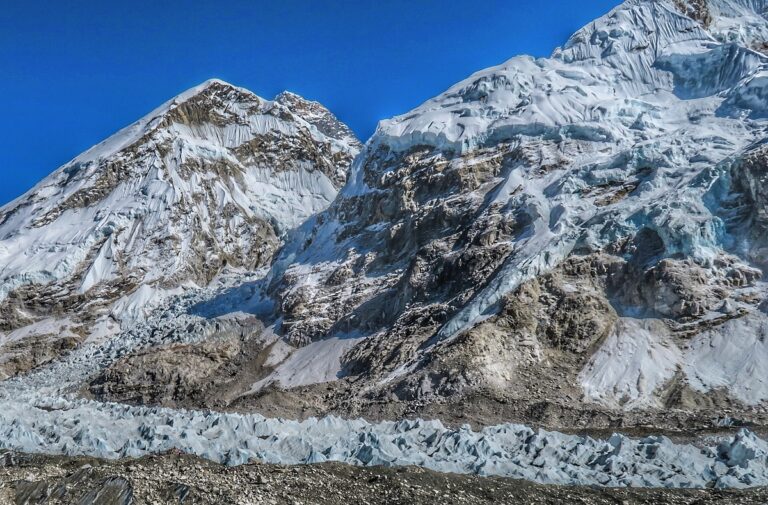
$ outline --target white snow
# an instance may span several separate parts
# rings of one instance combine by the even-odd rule
[[[0,343],[4,344],[10,342],[19,341],[30,337],[39,336],[51,336],[59,338],[70,337],[77,337],[71,330],[74,325],[72,321],[68,318],[61,319],[47,318],[9,332],[0,332]]]
[[[729,321],[720,326],[696,336],[682,360],[681,365],[685,372],[691,387],[702,392],[724,388],[744,403],[755,405],[768,399],[768,315],[761,312],[755,312],[743,317]]]
[[[616,408],[660,407],[652,393],[667,381],[673,378],[678,366],[684,359],[682,353],[674,343],[665,324],[655,319],[642,319],[621,318],[606,341],[592,357],[579,377],[587,399]]]
[[[96,257],[93,261],[80,287],[80,292],[85,293],[99,284],[113,279],[116,273],[114,261],[113,242],[113,238],[110,236],[101,247]]]
[[[768,40],[768,27],[766,23],[768,4],[763,0],[707,0],[712,15],[713,21],[708,29],[718,40],[750,47]]]
[[[303,347],[290,351],[282,340],[270,357],[273,363],[282,357],[282,359],[271,374],[253,385],[251,393],[257,392],[268,385],[277,382],[284,388],[289,388],[327,382],[337,380],[342,375],[341,357],[362,339],[349,337],[344,338],[332,337],[328,339],[313,342]]]
[[[114,319],[126,324],[128,324],[145,319],[147,315],[161,303],[173,295],[177,295],[183,292],[183,285],[173,289],[163,289],[147,284],[143,284],[131,293],[124,295],[113,304],[110,316]]]

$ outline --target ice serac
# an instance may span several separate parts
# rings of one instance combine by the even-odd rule
[[[750,335],[763,327],[766,314],[764,208],[766,117],[768,110],[764,85],[768,60],[761,51],[766,39],[768,2],[744,0],[629,0],[576,33],[549,58],[518,57],[475,74],[408,113],[382,122],[353,165],[349,181],[329,209],[306,223],[276,261],[269,280],[283,337],[290,346],[335,346],[342,337],[351,347],[333,360],[338,374],[366,399],[436,400],[490,387],[509,400],[544,400],[565,408],[573,398],[608,409],[710,406],[722,404],[722,392],[748,409],[768,400],[768,392],[750,355],[763,341]],[[272,376],[275,382],[292,375],[295,361],[287,358]],[[706,346],[721,347],[730,362],[715,366]],[[749,329],[741,344],[723,337],[734,328]],[[755,379],[748,390],[741,385],[746,375]],[[550,387],[553,370],[563,377]]]
[[[3,373],[12,374],[48,360],[84,339],[99,339],[115,333],[169,295],[189,287],[204,287],[225,269],[255,270],[268,264],[285,234],[308,217],[326,208],[336,195],[360,146],[352,133],[321,105],[287,93],[271,101],[219,80],[210,80],[185,92],[58,169],[23,196],[0,209],[0,350]],[[27,349],[35,341],[36,352]]]
[[[468,426],[451,430],[438,421],[406,420],[379,423],[335,418],[309,419],[304,422],[265,418],[257,414],[225,414],[130,407],[81,401],[60,401],[33,405],[10,403],[0,413],[0,448],[32,453],[47,452],[66,453],[106,458],[137,458],[151,454],[179,451],[233,466],[255,461],[288,465],[339,462],[361,466],[418,466],[441,472],[509,477],[547,484],[617,487],[714,488],[744,488],[765,486],[768,481],[768,443],[747,430],[717,440],[711,439],[703,446],[675,443],[667,437],[630,438],[616,434],[605,440],[533,429],[519,425],[504,424],[474,431]],[[87,416],[89,423],[77,422]]]
[[[768,28],[765,21],[768,16],[768,9],[764,0],[678,0],[677,4],[681,11],[699,21],[719,41],[728,43],[732,42],[765,53],[768,49]]]

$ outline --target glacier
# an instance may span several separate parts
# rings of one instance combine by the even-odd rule
[[[256,461],[277,464],[313,464],[333,461],[365,466],[419,466],[437,471],[525,479],[545,484],[686,488],[742,488],[768,485],[768,443],[746,430],[701,444],[676,444],[666,437],[630,438],[616,433],[606,440],[531,429],[525,426],[507,424],[474,431],[468,426],[452,429],[437,421],[409,420],[373,424],[363,420],[346,420],[332,417],[299,421],[266,418],[257,414],[229,414],[149,408],[90,402],[85,400],[41,399],[35,402],[5,400],[0,403],[0,448],[31,453],[54,453],[109,458],[133,458],[176,450],[229,465],[238,465]]]

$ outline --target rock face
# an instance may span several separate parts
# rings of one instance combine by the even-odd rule
[[[236,269],[254,270],[269,264],[285,233],[332,202],[360,145],[350,130],[319,104],[285,92],[272,101],[214,79],[181,94],[132,125],[71,161],[16,201],[0,209],[0,336],[3,375],[11,375],[46,361],[60,347],[72,347],[74,340],[103,339],[145,314],[146,310],[180,289],[206,285],[222,271]],[[22,361],[12,358],[19,348],[32,355]],[[53,351],[39,353],[40,346]]]

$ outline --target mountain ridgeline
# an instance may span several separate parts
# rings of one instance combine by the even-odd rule
[[[653,426],[669,430],[717,426],[726,414],[763,426],[768,422],[768,118],[768,0],[629,0],[575,33],[548,58],[518,57],[473,75],[406,114],[382,121],[365,146],[323,106],[286,92],[270,101],[220,81],[210,81],[185,93],[59,169],[24,196],[0,210],[0,368],[17,383],[129,404],[244,411],[286,417],[332,414],[380,419],[418,414],[457,423],[527,422],[561,429]],[[87,368],[75,356],[96,352],[106,358]],[[61,381],[60,371],[78,368],[77,379]]]

